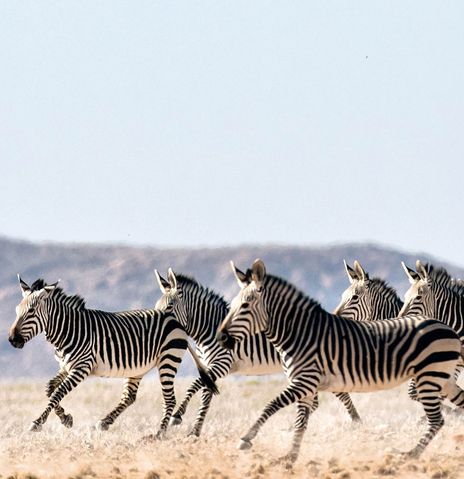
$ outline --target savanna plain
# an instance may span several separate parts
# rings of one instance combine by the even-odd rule
[[[160,389],[157,377],[151,373],[142,382],[137,400],[106,433],[95,430],[94,424],[118,402],[122,385],[120,380],[91,379],[85,382],[62,401],[62,406],[74,416],[74,427],[66,430],[53,413],[40,433],[27,431],[30,424],[45,408],[44,381],[24,381],[2,382],[0,390],[0,478],[130,478],[139,479],[178,478],[250,478],[254,479],[286,477],[301,478],[361,478],[384,477],[419,478],[464,478],[464,416],[452,412],[445,415],[446,424],[419,459],[404,459],[400,453],[413,447],[426,426],[421,422],[422,408],[408,398],[406,386],[382,392],[351,395],[363,420],[362,424],[352,424],[342,404],[330,393],[320,393],[320,407],[311,417],[299,459],[290,471],[280,464],[274,464],[274,460],[286,453],[290,446],[295,407],[290,406],[273,416],[262,429],[250,451],[239,451],[237,447],[240,436],[244,434],[268,401],[285,387],[285,378],[278,376],[256,379],[242,379],[228,378],[219,382],[221,394],[214,399],[200,439],[188,438],[188,430],[195,416],[199,398],[194,398],[182,424],[170,428],[164,441],[148,442],[143,438],[155,432],[162,410]],[[189,384],[189,378],[179,378],[176,387],[177,400],[181,399]]]

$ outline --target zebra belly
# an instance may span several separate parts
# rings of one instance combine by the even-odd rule
[[[370,381],[350,378],[346,376],[344,377],[336,375],[330,375],[326,376],[323,376],[320,385],[319,390],[335,392],[370,392],[397,387],[409,379],[413,375],[406,375],[403,377],[397,377],[382,381]]]
[[[269,362],[260,362],[254,361],[253,363],[249,357],[244,359],[238,359],[234,361],[232,365],[230,370],[230,374],[251,375],[266,375],[279,373],[283,373],[283,368],[281,363]]]
[[[105,363],[99,359],[96,364],[94,370],[92,371],[92,375],[100,377],[110,377],[119,378],[136,377],[140,377],[144,375],[156,366],[156,361],[154,361],[145,365],[139,365],[135,367],[130,368],[124,367],[117,368],[116,365],[112,365]]]

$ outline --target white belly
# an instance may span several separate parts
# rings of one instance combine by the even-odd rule
[[[359,381],[353,382],[348,376],[343,380],[341,375],[327,375],[322,378],[319,389],[323,391],[340,392],[370,392],[397,387],[409,379],[407,376],[398,378],[394,378],[394,380],[375,383],[375,381]]]
[[[283,369],[281,363],[258,363],[254,364],[249,360],[246,359],[242,360],[238,360],[233,363],[231,367],[230,374],[251,375],[266,375],[270,374],[283,373]]]
[[[100,358],[92,371],[92,375],[102,377],[126,378],[129,377],[140,377],[144,375],[156,366],[156,362],[153,362],[146,365],[133,368],[121,368],[119,369],[114,366],[112,368],[109,364],[102,362]]]

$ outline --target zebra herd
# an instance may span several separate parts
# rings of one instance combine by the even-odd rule
[[[201,389],[201,403],[190,434],[199,436],[213,396],[218,392],[215,382],[229,374],[257,375],[284,372],[289,385],[265,407],[258,419],[241,439],[240,448],[247,449],[267,419],[283,407],[296,403],[297,409],[291,451],[281,459],[290,466],[297,458],[310,414],[318,408],[318,391],[331,391],[343,403],[353,421],[361,420],[348,393],[375,391],[394,387],[410,379],[409,396],[423,405],[428,424],[426,431],[408,455],[417,458],[443,425],[442,402],[445,398],[459,408],[464,408],[464,391],[455,383],[463,364],[464,318],[464,284],[450,276],[446,270],[417,262],[415,271],[402,263],[411,285],[402,302],[393,288],[381,279],[371,278],[357,261],[345,267],[350,283],[333,314],[285,280],[267,273],[263,261],[257,259],[245,273],[231,264],[240,289],[230,304],[220,295],[187,276],[168,270],[167,280],[154,271],[162,294],[153,309],[111,312],[88,309],[80,296],[68,296],[57,283],[48,285],[40,278],[30,286],[18,276],[23,298],[16,308],[16,318],[9,332],[9,341],[15,348],[22,348],[26,342],[42,332],[55,349],[60,372],[47,383],[48,404],[40,416],[32,422],[30,430],[39,431],[51,412],[55,412],[65,427],[73,427],[73,418],[59,405],[64,396],[90,375],[125,378],[122,396],[117,406],[96,424],[98,429],[107,430],[121,413],[135,401],[141,378],[154,367],[158,369],[163,398],[163,413],[155,439],[162,438],[169,424],[180,424],[192,397]],[[192,383],[175,413],[174,378],[186,348],[191,353],[200,375]],[[188,337],[196,343],[196,352],[189,344]]]

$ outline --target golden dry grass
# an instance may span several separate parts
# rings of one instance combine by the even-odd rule
[[[403,460],[395,450],[406,451],[415,445],[425,425],[418,423],[422,412],[419,406],[408,399],[405,387],[377,393],[352,395],[363,420],[362,425],[352,425],[342,405],[330,394],[321,394],[321,408],[312,416],[302,447],[301,455],[292,472],[271,464],[274,459],[286,453],[290,445],[295,407],[288,407],[269,420],[255,440],[252,451],[239,451],[236,447],[240,436],[244,434],[267,401],[283,388],[285,381],[279,377],[257,380],[229,378],[221,382],[221,395],[215,398],[201,438],[196,441],[186,437],[189,425],[193,419],[198,401],[194,400],[183,424],[170,429],[166,440],[148,444],[141,443],[140,439],[156,430],[161,411],[159,382],[152,374],[143,381],[137,402],[127,410],[108,432],[97,432],[92,427],[115,403],[119,397],[122,382],[115,380],[88,380],[63,401],[63,407],[74,415],[74,429],[66,430],[53,414],[40,433],[28,432],[28,426],[39,414],[46,403],[42,383],[1,383],[1,421],[0,474],[5,478],[139,478],[146,479],[169,478],[249,478],[254,479],[285,477],[304,478],[313,477],[346,479],[379,477],[426,478],[464,478],[464,418],[448,414],[445,426],[419,460]],[[181,397],[189,383],[188,379],[179,379],[177,385],[177,396]]]

